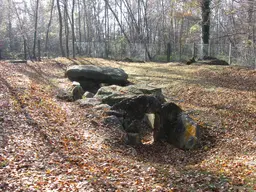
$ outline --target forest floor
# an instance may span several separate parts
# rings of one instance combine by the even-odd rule
[[[77,60],[59,58],[52,60],[45,60],[41,62],[32,62],[16,64],[0,61],[0,191],[97,191],[213,191],[256,191],[256,71],[244,68],[231,66],[184,65],[176,63],[133,63],[91,58],[81,58]],[[134,148],[120,143],[120,133],[112,127],[106,127],[102,122],[102,112],[89,107],[81,108],[76,103],[60,101],[56,97],[57,92],[72,85],[64,75],[67,66],[75,63],[117,67],[123,68],[129,75],[129,80],[134,83],[162,88],[164,94],[168,100],[176,103],[186,111],[202,126],[203,132],[201,145],[197,149],[189,151],[178,149],[166,143],[154,144],[145,144]]]

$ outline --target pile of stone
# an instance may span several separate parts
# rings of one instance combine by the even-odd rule
[[[200,135],[200,129],[197,123],[186,114],[179,106],[174,103],[166,101],[161,89],[138,85],[129,85],[128,80],[128,76],[122,69],[107,67],[101,67],[90,65],[75,65],[77,66],[72,66],[66,71],[66,75],[73,83],[72,88],[65,94],[69,101],[76,101],[81,106],[93,106],[97,108],[104,106],[104,109],[109,109],[104,113],[108,116],[104,119],[104,123],[114,126],[123,131],[126,135],[125,143],[132,145],[139,145],[146,136],[153,133],[154,142],[165,141],[179,148],[186,149],[192,149],[196,147],[199,141]],[[57,97],[65,99],[62,94]]]

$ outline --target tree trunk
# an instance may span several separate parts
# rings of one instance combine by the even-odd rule
[[[52,21],[53,12],[54,4],[54,0],[52,0],[51,7],[50,16],[49,21],[47,27],[46,35],[45,46],[45,52],[47,55],[48,57],[48,50],[49,36],[50,28]]]
[[[37,0],[36,3],[35,18],[34,32],[34,36],[33,51],[33,59],[36,59],[36,50],[37,36],[37,32],[38,18],[38,12],[39,4],[39,0]]]
[[[23,22],[22,21],[20,17],[20,13],[19,15],[18,10],[16,6],[15,7],[15,3],[13,6],[15,10],[16,15],[18,19],[19,27],[19,29],[22,35],[23,41],[26,41],[26,47],[28,49],[26,49],[28,53],[29,58],[31,58],[31,54],[30,47],[27,41],[26,40],[28,39],[28,36],[24,28]]]
[[[72,55],[72,56],[74,59],[76,55],[75,44],[75,32],[74,25],[75,27],[74,18],[74,14],[75,4],[75,0],[72,0],[72,11],[71,16],[72,24],[71,22],[72,36],[72,52],[73,50]]]
[[[41,47],[40,43],[41,45],[40,40],[38,40],[38,46],[37,44],[38,48],[38,61],[41,61]]]
[[[81,24],[81,6],[80,8],[81,4],[80,0],[78,0],[78,27],[79,41],[79,45],[78,54],[81,55],[82,45],[82,39]]]
[[[105,58],[108,58],[109,46],[109,20],[108,7],[106,3],[105,4],[105,31],[104,29],[105,33]]]
[[[248,2],[248,40],[251,40],[253,43],[253,37],[252,39],[253,35],[253,25],[254,25],[252,21],[253,21],[253,10],[254,12],[253,7],[254,0],[247,0]]]
[[[65,41],[66,41],[65,45],[66,49],[66,57],[69,58],[69,54],[70,56],[69,51],[69,25],[68,20],[69,20],[67,4],[67,0],[66,0],[64,6],[64,19],[65,35]]]
[[[144,45],[147,56],[150,61],[153,59],[151,55],[149,50],[148,45],[150,39],[149,32],[148,17],[148,10],[147,12],[148,6],[148,1],[144,1],[146,2],[143,1],[144,10],[144,17],[143,15],[144,19],[145,27],[146,35],[145,35],[146,37],[144,39]]]
[[[182,16],[181,21],[179,33],[179,59],[181,62],[182,56],[182,41],[183,31],[184,19]]]
[[[10,51],[12,52],[14,48],[13,43],[13,37],[12,22],[12,15],[11,10],[12,4],[10,0],[8,0],[8,36],[10,44],[9,47]]]
[[[60,0],[57,0],[57,4],[59,19],[59,26],[60,24],[59,31],[59,36],[60,48],[62,57],[65,57],[65,54],[63,46],[62,37],[63,26],[62,21],[62,17],[60,5]]]
[[[202,17],[202,39],[204,44],[208,44],[209,43],[210,31],[210,4],[211,0],[203,0],[201,5]]]
[[[114,11],[109,4],[108,0],[104,0],[107,5],[114,16],[122,32],[126,39],[129,44],[131,43],[129,38],[128,37],[128,36],[125,31],[123,26],[121,24],[116,13]]]
[[[202,20],[202,36],[203,52],[203,57],[209,54],[207,52],[208,49],[203,45],[209,44],[210,32],[210,4],[211,0],[202,0],[201,4]]]

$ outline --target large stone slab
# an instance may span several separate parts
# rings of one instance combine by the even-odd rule
[[[173,103],[166,103],[162,106],[161,115],[160,113],[161,119],[161,124],[162,124],[161,128],[160,133],[157,134],[159,140],[164,139],[165,139],[170,143],[174,145],[179,148],[186,149],[193,149],[199,141],[200,137],[200,128],[197,124],[193,119],[189,117],[189,115],[182,111],[180,107]]]
[[[125,99],[116,104],[111,107],[112,112],[117,112],[118,116],[122,115],[120,119],[125,130],[127,133],[131,133],[128,138],[132,140],[131,141],[132,145],[137,145],[141,144],[141,140],[145,140],[143,139],[147,137],[156,129],[159,129],[154,122],[151,126],[147,120],[145,120],[145,115],[149,113],[153,114],[157,117],[161,109],[161,104],[162,104],[155,96],[147,95],[140,95],[135,97]]]
[[[140,86],[130,85],[125,87],[114,85],[110,85],[112,86],[105,86],[100,88],[94,97],[102,100],[102,102],[112,106],[113,105],[123,100],[135,97],[135,96],[144,95],[151,95],[156,97],[162,103],[165,101],[164,96],[162,93],[162,90],[159,88],[155,88],[144,86]]]
[[[106,67],[102,67],[91,65],[73,65],[68,68],[65,75],[72,81],[79,81],[77,82],[91,80],[98,83],[103,83],[112,84],[123,85],[127,84],[127,82],[128,76],[123,69],[118,68]]]

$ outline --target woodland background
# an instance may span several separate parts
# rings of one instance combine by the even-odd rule
[[[255,65],[255,2],[251,0],[192,0],[188,1],[174,0],[49,0],[45,1],[39,0],[0,0],[0,42],[4,58],[16,58],[23,57],[24,43],[25,39],[29,58],[35,58],[38,54],[37,47],[40,42],[41,56],[53,57],[62,56],[69,57],[86,56],[118,59],[131,58],[141,60],[166,61],[167,45],[169,42],[171,50],[170,61],[178,61],[185,60],[195,55],[200,58],[205,54],[203,50],[207,50],[207,55],[217,57],[228,61],[228,56],[232,56],[232,63],[242,65]],[[208,40],[203,40],[202,26],[209,26]]]

